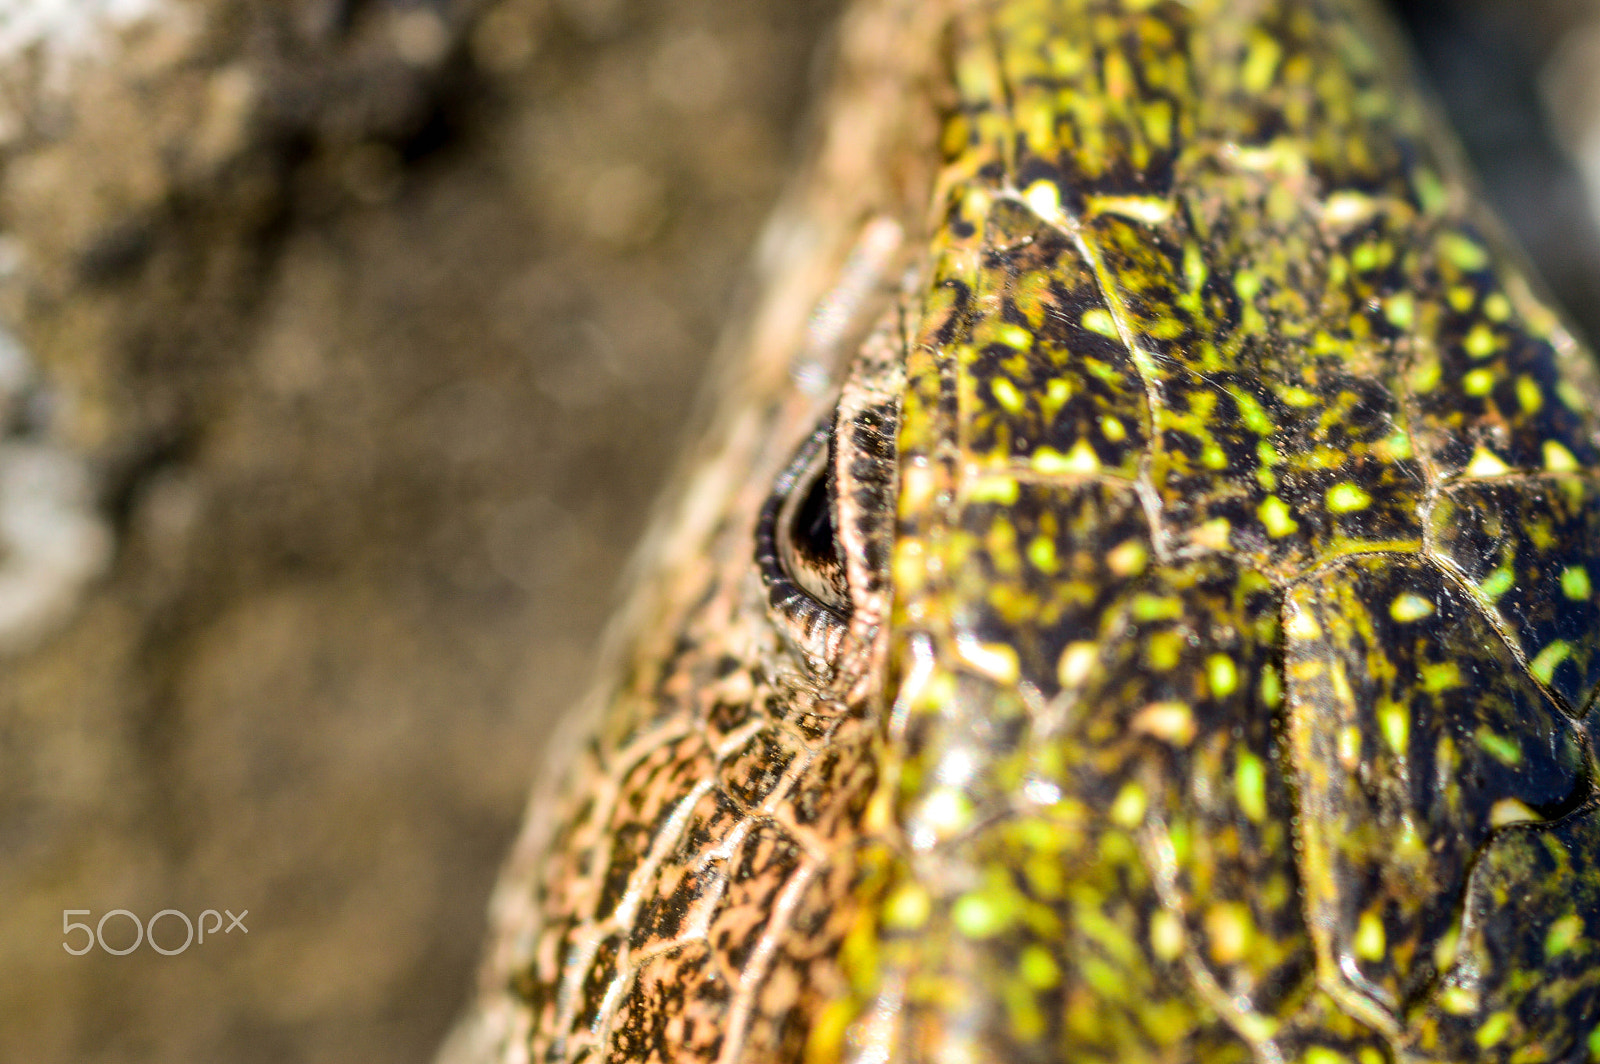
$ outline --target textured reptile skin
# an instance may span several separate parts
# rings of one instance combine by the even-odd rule
[[[634,612],[637,634],[554,814],[542,813],[502,896],[505,945],[490,975],[503,1060],[1162,1063],[1589,1061],[1600,1014],[1600,849],[1590,697],[1600,676],[1600,501],[1594,365],[1536,294],[1436,133],[1383,26],[1359,0],[1000,0],[990,3],[863,8],[940,60],[899,69],[911,118],[868,140],[888,168],[925,140],[928,107],[939,112],[931,220],[920,221],[913,179],[828,306],[847,322],[796,355],[841,381],[838,394],[743,387],[679,521]],[[776,476],[819,412],[832,408],[829,484],[844,600],[830,606],[784,566],[784,501],[808,488],[807,460]],[[833,118],[840,141],[860,115],[846,90]]]

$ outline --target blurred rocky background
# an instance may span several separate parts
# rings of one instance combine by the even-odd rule
[[[578,694],[628,552],[681,441],[694,431],[696,376],[740,293],[741,269],[799,142],[799,125],[833,0],[0,0],[0,1059],[49,1064],[204,1061],[426,1061],[470,988],[490,882],[515,828],[548,722]],[[1492,167],[1489,180],[1591,335],[1600,335],[1600,272],[1580,178],[1558,166],[1541,99],[1588,99],[1542,70],[1594,13],[1586,1],[1440,3],[1407,4],[1430,61]],[[246,927],[167,957],[144,946],[124,956],[64,951],[63,910],[113,911],[249,910]],[[103,927],[113,949],[133,942],[132,924],[119,915]],[[183,925],[168,917],[158,941],[175,948]]]
[[[439,0],[0,0],[0,651],[0,1060],[43,1062],[426,1061],[470,988],[490,883],[519,818],[548,720],[578,693],[626,556],[689,424],[699,368],[729,310],[751,244],[784,176],[818,38],[833,8],[823,0]],[[123,957],[63,951],[63,909],[249,912],[247,927],[167,958],[145,946]],[[133,942],[132,924],[118,915],[104,925],[114,949]],[[36,574],[12,618],[9,573]],[[185,931],[167,917],[159,940],[173,949]]]

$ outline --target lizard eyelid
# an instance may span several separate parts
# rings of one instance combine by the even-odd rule
[[[835,661],[847,630],[852,609],[843,553],[838,534],[837,490],[834,481],[834,434],[831,416],[809,435],[775,483],[757,521],[755,561],[768,595],[769,614],[814,671],[822,672]]]

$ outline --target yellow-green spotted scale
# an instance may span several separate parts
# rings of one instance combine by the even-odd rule
[[[500,938],[476,1028],[487,1060],[735,1064],[1580,1064],[1600,1059],[1600,836],[1593,695],[1600,678],[1600,390],[1594,368],[1481,207],[1378,14],[1360,0],[877,0],[846,22],[839,93],[809,180],[767,262],[775,293],[725,370],[722,414],[659,527],[583,746],[535,817],[501,892]]]

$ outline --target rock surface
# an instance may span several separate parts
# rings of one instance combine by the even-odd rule
[[[15,339],[26,407],[0,436],[0,511],[11,512],[8,447],[40,447],[78,471],[80,497],[63,505],[101,540],[82,569],[48,585],[71,603],[35,619],[56,634],[0,663],[0,1059],[42,1062],[427,1060],[471,986],[492,876],[514,831],[547,721],[580,691],[626,555],[692,417],[695,383],[782,175],[826,2],[385,2],[202,0],[9,1],[0,18],[0,320]],[[62,910],[89,908],[91,925],[109,910],[249,910],[248,934],[214,935],[176,956],[65,952]],[[113,949],[134,940],[121,915],[103,927]],[[175,949],[185,930],[169,916],[156,937]],[[0,650],[7,642],[0,563]]]

